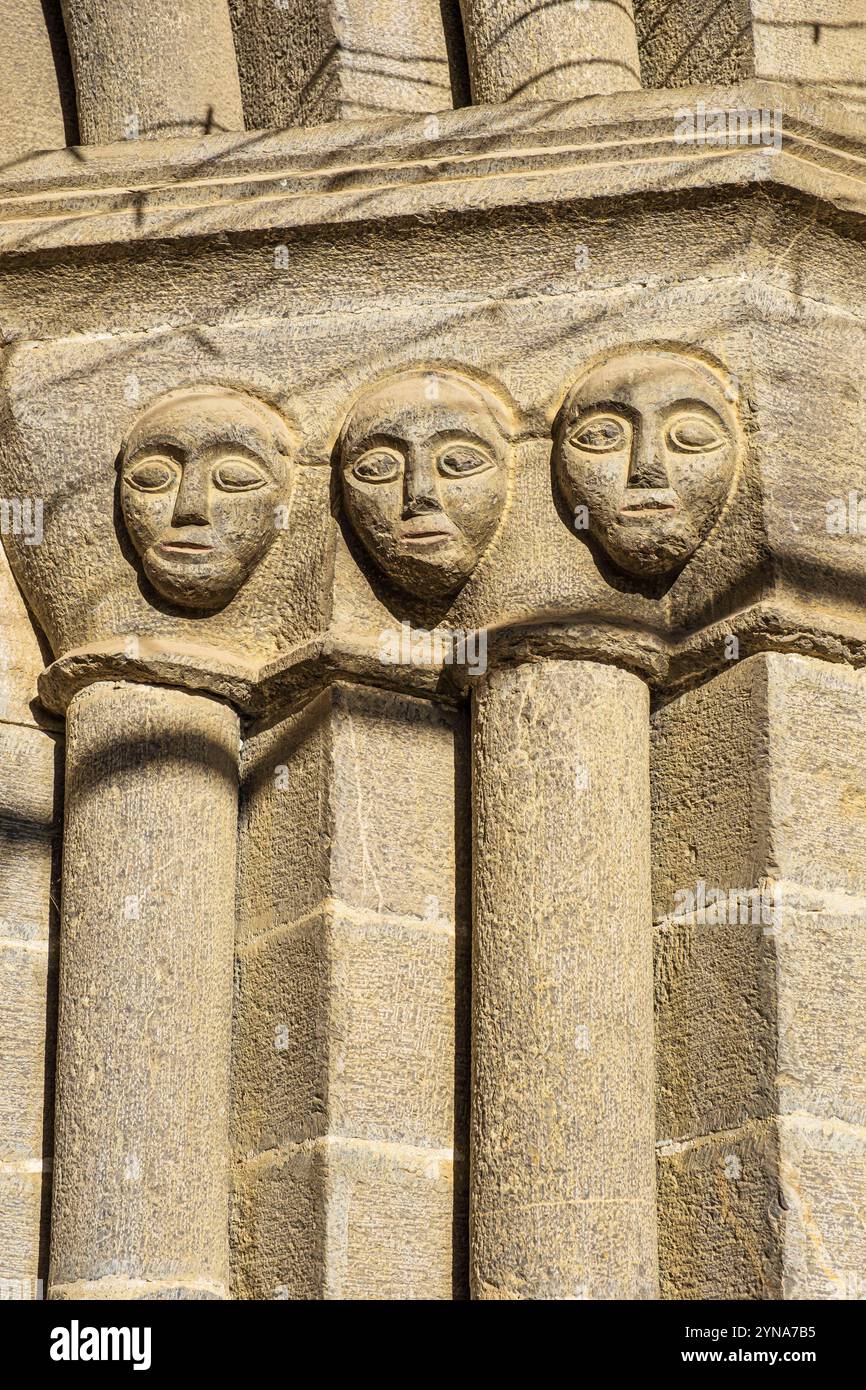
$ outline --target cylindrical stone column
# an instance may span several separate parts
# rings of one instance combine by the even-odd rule
[[[228,1297],[228,1132],[238,773],[238,717],[214,698],[143,685],[104,681],[77,693],[68,710],[55,1151],[49,1297],[57,1298],[207,1299]]]
[[[61,0],[75,77],[81,143],[102,144],[126,139],[187,137],[245,128],[228,0],[147,0]]]
[[[472,1296],[483,1299],[637,1299],[658,1297],[655,1191],[652,940],[651,935],[648,689],[640,677],[590,661],[546,660],[491,670],[474,695],[473,760],[474,846],[473,1063],[470,1204]]]
[[[569,4],[539,4],[534,0],[461,0],[473,100],[475,104],[495,104],[510,101],[566,100],[617,91],[640,89],[640,66],[631,0],[569,0]]]
[[[0,29],[4,40],[0,47],[0,161],[3,165],[27,155],[51,149],[60,149],[76,141],[75,97],[62,19],[58,9],[42,0],[0,0]]]

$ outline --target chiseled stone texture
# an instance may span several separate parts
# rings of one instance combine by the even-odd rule
[[[866,777],[861,752],[866,736],[866,673],[790,653],[736,661],[722,675],[664,704],[653,716],[653,764],[656,908],[661,915],[656,948],[660,1241],[663,1289],[667,1297],[853,1298],[864,1260],[863,1224],[854,1215],[861,1203],[866,1111],[863,999],[866,988],[866,869]],[[698,882],[726,893],[722,919],[716,908],[683,912],[682,889],[695,893]],[[764,1166],[763,1184],[782,1195],[775,1203],[757,1200],[755,1165]],[[749,1249],[751,1277],[741,1264]],[[748,1162],[739,1141],[748,1142]]]
[[[59,899],[59,830],[61,818],[62,739],[49,728],[40,727],[31,705],[42,660],[39,640],[0,548],[0,906],[0,1150],[0,1278],[16,1281],[20,1297],[35,1297],[46,1273],[48,1218],[50,1202],[56,983],[56,904]]]
[[[640,87],[640,71],[631,0],[574,0],[567,4],[538,4],[531,0],[460,0],[474,103],[491,104],[512,100],[532,101],[563,100]]]
[[[835,87],[856,96],[866,95],[866,21],[861,0],[737,0],[720,0],[710,5],[707,0],[634,0],[642,80],[646,87],[683,87],[694,84],[732,84],[750,75],[785,82],[813,83]]]
[[[242,104],[227,0],[185,0],[181,5],[168,0],[151,0],[143,7],[128,0],[61,0],[75,77],[81,144],[104,144],[126,139],[163,139],[244,128]]]
[[[472,1294],[482,1298],[652,1298],[657,1296],[654,1170],[652,988],[649,829],[648,694],[643,681],[631,674],[592,662],[549,661],[493,670],[477,694],[473,726],[474,836],[473,1039],[471,1217]]]
[[[97,682],[75,696],[67,720],[66,813],[50,1296],[57,1298],[92,1297],[218,1298],[226,1296],[228,1280],[229,1082],[238,772],[238,717],[230,708],[204,696],[119,682]]]
[[[0,30],[6,39],[0,48],[0,158],[7,160],[36,151],[61,148],[77,143],[75,95],[59,0],[0,0]]]
[[[388,113],[431,112],[463,104],[462,76],[465,70],[456,0],[303,0],[229,0],[247,125],[249,129],[309,124]]]
[[[234,1091],[235,1195],[232,1233],[237,1290],[239,1297],[453,1298],[465,1289],[465,1176],[468,978],[466,848],[458,826],[467,824],[463,722],[457,715],[428,701],[338,682],[296,713],[252,734],[245,744],[240,846],[239,925],[236,970]]]
[[[661,1145],[659,1156],[659,1255],[662,1299],[779,1299],[783,1260],[784,1214],[779,1204],[779,1140],[772,1120],[686,1145]]]

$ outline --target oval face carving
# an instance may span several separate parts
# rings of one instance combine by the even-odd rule
[[[732,492],[742,452],[742,438],[733,387],[724,375],[698,358],[671,349],[621,351],[580,378],[565,400],[554,427],[554,472],[559,490],[575,517],[581,516],[589,532],[615,566],[635,576],[669,574],[683,567],[717,522]]]
[[[285,501],[292,438],[277,411],[245,393],[212,386],[169,392],[139,416],[126,441],[121,462],[120,487],[121,508],[126,527],[150,583],[163,598],[176,605],[201,610],[217,609],[231,600],[270,547],[277,535],[277,506]]]
[[[432,370],[406,373],[371,388],[355,405],[341,432],[338,455],[345,513],[369,556],[395,587],[421,597],[443,598],[454,594],[468,579],[496,531],[504,509],[508,485],[508,423],[503,405],[468,377]]]

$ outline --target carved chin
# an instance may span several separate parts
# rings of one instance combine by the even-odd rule
[[[465,584],[475,566],[476,558],[473,554],[467,554],[466,548],[459,544],[451,544],[437,548],[438,553],[413,552],[402,547],[382,565],[393,584],[401,589],[418,597],[440,599],[452,596]]]
[[[175,605],[203,611],[210,610],[223,606],[233,598],[246,577],[239,566],[233,566],[227,571],[224,560],[220,562],[209,561],[172,565],[149,550],[143,558],[144,571],[153,588],[165,599]]]
[[[701,539],[690,522],[678,517],[664,522],[654,521],[646,525],[633,524],[612,526],[609,532],[597,538],[610,559],[620,568],[638,577],[645,575],[659,575],[682,568],[698,548]]]

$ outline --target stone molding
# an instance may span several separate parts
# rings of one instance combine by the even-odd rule
[[[455,110],[422,117],[394,117],[278,132],[210,136],[205,140],[113,144],[41,154],[18,162],[0,181],[0,252],[114,244],[407,216],[531,204],[729,185],[774,184],[811,195],[854,213],[865,209],[866,112],[861,104],[785,84],[754,80],[731,87],[701,87],[616,94],[577,101]],[[702,104],[708,110],[781,112],[781,146],[688,144],[676,140],[676,112]]]

